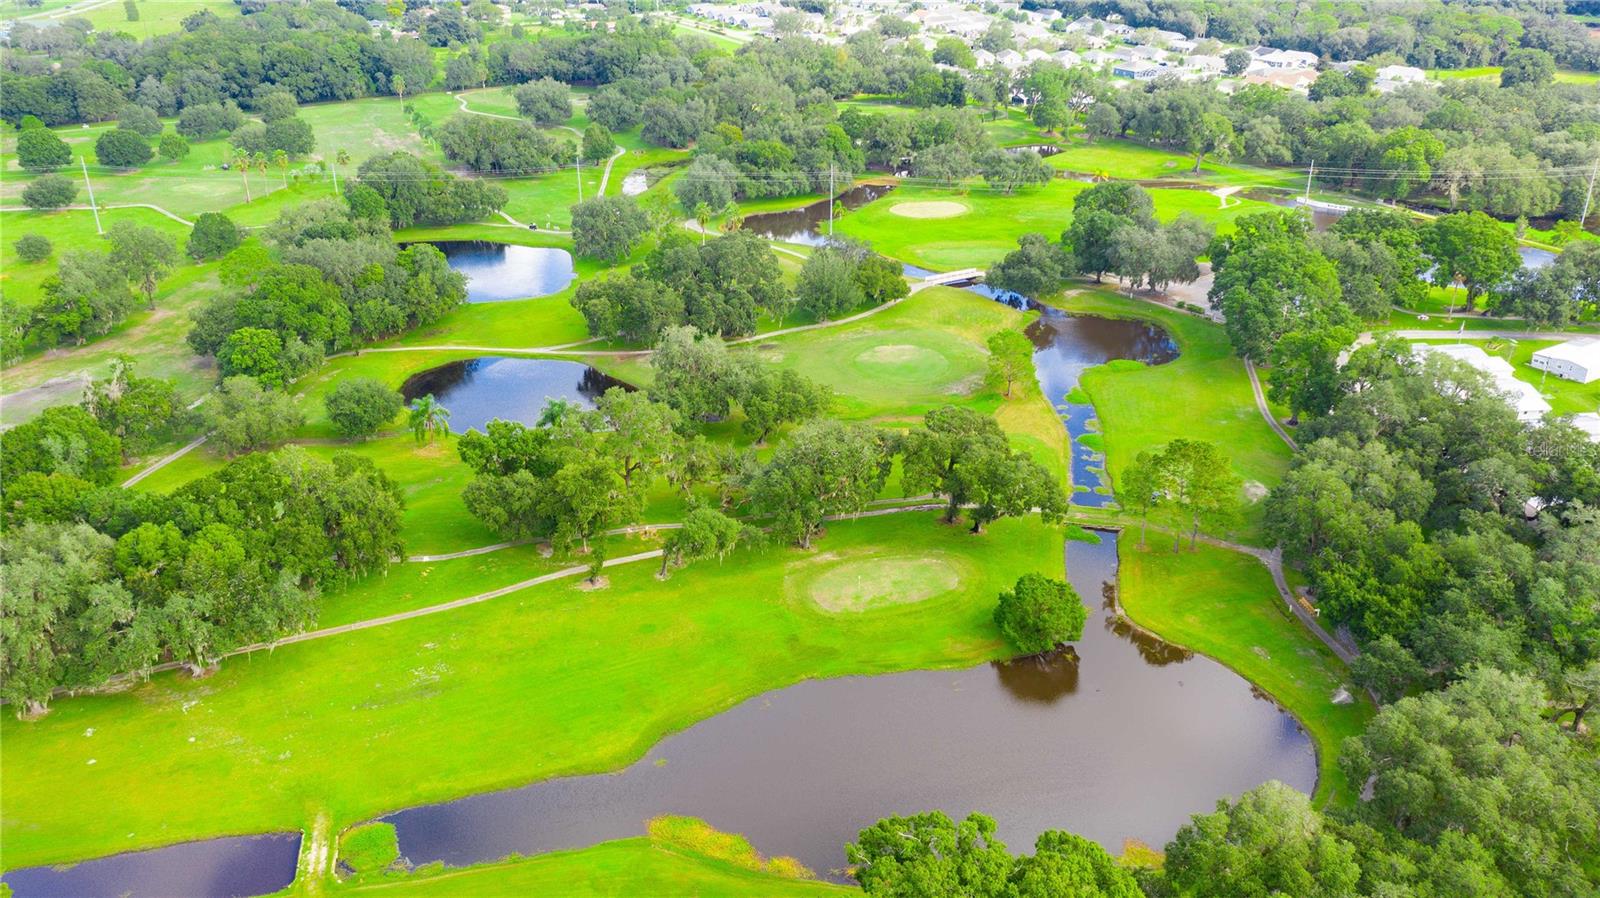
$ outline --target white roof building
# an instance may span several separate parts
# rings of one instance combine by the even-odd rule
[[[1592,442],[1600,443],[1600,413],[1584,413],[1570,416],[1567,420],[1580,430],[1585,432]]]
[[[1529,362],[1532,367],[1564,379],[1586,384],[1600,379],[1600,338],[1572,340],[1536,351]]]
[[[1386,93],[1411,84],[1420,84],[1426,82],[1426,73],[1421,69],[1416,67],[1399,65],[1390,65],[1377,69],[1374,87],[1377,92]]]
[[[1252,54],[1256,60],[1274,69],[1302,69],[1315,67],[1318,61],[1317,55],[1310,52],[1286,50],[1264,46],[1251,47]]]
[[[1479,347],[1461,344],[1441,345],[1413,344],[1413,352],[1419,356],[1429,353],[1444,355],[1462,362],[1488,375],[1495,390],[1503,395],[1516,411],[1519,419],[1525,422],[1536,422],[1551,411],[1551,407],[1534,386],[1516,378],[1512,365],[1504,359],[1490,356]]]
[[[1072,67],[1078,65],[1083,61],[1081,56],[1072,50],[1062,49],[1050,54],[1051,58],[1060,64],[1065,67]]]

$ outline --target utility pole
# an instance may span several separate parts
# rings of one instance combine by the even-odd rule
[[[1595,185],[1597,173],[1600,173],[1600,157],[1597,157],[1595,164],[1591,171],[1582,214],[1580,215],[1579,224],[1581,230],[1588,216]]]
[[[829,209],[828,234],[830,238],[833,236],[834,204],[835,187],[834,184],[834,165],[830,161],[829,178]]]
[[[1312,183],[1312,179],[1314,174],[1315,164],[1314,160],[1312,160],[1308,172],[1305,191],[1305,199],[1309,202],[1309,195]]]
[[[94,217],[98,234],[103,236],[104,234],[95,200],[84,157],[80,156],[80,164]]]
[[[582,203],[583,199],[581,173],[581,166],[582,150],[580,145],[576,155],[577,187],[578,202]]]

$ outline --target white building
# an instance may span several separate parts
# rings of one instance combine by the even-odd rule
[[[1250,49],[1255,60],[1273,69],[1305,69],[1315,67],[1318,61],[1316,54],[1303,51],[1284,50],[1265,46],[1257,46]]]
[[[1388,92],[1410,84],[1422,83],[1426,81],[1426,73],[1421,69],[1416,67],[1400,65],[1390,65],[1376,69],[1375,89],[1381,92]]]
[[[1513,366],[1503,358],[1490,356],[1479,347],[1461,344],[1441,345],[1413,344],[1413,353],[1419,356],[1430,353],[1442,355],[1458,360],[1488,375],[1494,389],[1503,395],[1516,411],[1520,420],[1530,423],[1538,421],[1551,411],[1551,407],[1534,386],[1516,378]]]
[[[1592,442],[1600,443],[1600,413],[1584,413],[1570,416],[1567,420],[1580,430],[1586,433]]]
[[[1529,362],[1532,367],[1564,379],[1586,384],[1600,379],[1600,338],[1581,340],[1573,340],[1536,351]]]

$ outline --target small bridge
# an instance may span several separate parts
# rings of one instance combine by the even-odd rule
[[[975,268],[967,268],[954,271],[930,274],[920,279],[916,284],[920,287],[926,287],[967,283],[981,280],[985,273],[983,269]]]

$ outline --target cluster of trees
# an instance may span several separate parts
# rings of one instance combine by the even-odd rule
[[[630,272],[582,283],[571,302],[585,318],[593,335],[636,343],[653,343],[666,328],[687,323],[704,333],[733,337],[754,334],[759,315],[765,311],[777,317],[791,298],[774,255],[764,241],[747,232],[737,231],[700,244],[679,228],[665,231],[656,247]]]
[[[1202,218],[1186,212],[1164,226],[1155,220],[1153,202],[1144,188],[1130,182],[1111,181],[1095,185],[1075,196],[1072,221],[1056,245],[1042,234],[1027,234],[1019,239],[1019,247],[989,269],[984,280],[991,286],[1035,299],[1058,288],[1063,280],[1074,273],[1093,274],[1098,280],[1108,273],[1123,278],[1130,290],[1143,285],[1161,291],[1174,282],[1192,282],[1201,275],[1196,258],[1206,252],[1213,239],[1214,227]]]
[[[1328,69],[1305,95],[1267,85],[1248,85],[1226,97],[1211,86],[1160,79],[1122,91],[1100,89],[1084,123],[1092,135],[1130,137],[1195,155],[1196,171],[1207,156],[1271,164],[1316,165],[1319,183],[1387,199],[1487,212],[1505,220],[1551,216],[1574,218],[1583,210],[1588,170],[1584,167],[1600,150],[1600,114],[1582,86],[1531,76],[1504,86],[1483,79],[1460,79],[1380,93],[1371,91],[1375,71],[1363,66],[1344,72]]]
[[[334,200],[322,200],[287,208],[265,232],[265,245],[251,241],[226,254],[219,274],[226,290],[210,298],[198,312],[187,342],[196,353],[215,356],[222,376],[246,375],[270,387],[281,386],[319,365],[325,354],[432,322],[466,300],[465,276],[451,270],[441,251],[429,244],[416,244],[401,250],[391,242],[386,221],[354,212]],[[201,221],[190,241],[191,250],[218,248],[225,241],[208,235],[227,226]]]
[[[440,225],[477,220],[505,205],[509,196],[500,186],[478,179],[456,177],[432,164],[403,151],[371,156],[358,167],[357,176],[347,189],[346,198],[353,212],[361,218],[387,219],[392,228],[403,228],[415,225]]]
[[[178,260],[175,241],[155,228],[120,219],[106,230],[107,252],[90,249],[70,250],[61,254],[56,273],[43,280],[41,301],[29,311],[7,305],[5,329],[0,344],[0,356],[8,365],[30,350],[70,343],[78,345],[109,332],[143,301],[152,308],[156,289]]]
[[[835,319],[866,305],[879,305],[907,296],[910,288],[903,275],[900,263],[872,252],[867,245],[847,240],[838,240],[817,248],[802,266],[798,276],[794,295],[783,294],[773,311],[780,324],[788,317],[788,304],[822,321]]]
[[[96,687],[114,675],[141,671],[168,660],[202,672],[233,648],[299,630],[314,620],[320,588],[385,567],[400,550],[400,492],[366,459],[341,454],[325,462],[297,450],[247,456],[165,495],[124,490],[111,484],[122,455],[122,439],[101,424],[134,431],[171,395],[125,371],[93,389],[89,407],[59,406],[2,434],[4,532],[0,536],[0,570],[7,585],[7,599],[0,611],[0,697],[33,713],[43,712],[55,689]]]
[[[254,108],[260,120],[245,121],[233,127],[228,139],[235,151],[268,158],[287,158],[311,153],[315,146],[315,138],[310,124],[297,115],[298,105],[293,94],[280,89],[259,97]]]
[[[1395,698],[1416,686],[1437,687],[1481,664],[1540,677],[1553,694],[1561,694],[1574,671],[1600,670],[1600,619],[1594,612],[1600,591],[1600,513],[1600,449],[1573,426],[1553,420],[1528,427],[1476,369],[1431,353],[1418,359],[1402,341],[1384,341],[1356,350],[1333,378],[1331,406],[1302,424],[1303,451],[1266,501],[1266,525],[1289,559],[1305,567],[1324,619],[1349,628],[1366,647],[1354,673],[1381,696]]]
[[[913,427],[900,437],[895,448],[902,462],[902,483],[908,496],[932,492],[946,499],[945,523],[955,523],[963,511],[970,517],[972,533],[981,533],[984,526],[1006,516],[1022,516],[1036,509],[1047,522],[1058,520],[1066,509],[1066,498],[1057,479],[1027,453],[1014,450],[995,419],[966,408],[946,406],[926,413],[921,427]]]
[[[1119,14],[1130,26],[1160,28],[1247,46],[1261,44],[1316,53],[1331,60],[1391,59],[1424,68],[1465,68],[1510,63],[1527,50],[1548,51],[1565,66],[1600,70],[1600,44],[1575,17],[1564,15],[1562,6],[1524,0],[1508,0],[1464,7],[1438,0],[1403,5],[1347,5],[1323,1],[1264,8],[1245,0],[1025,0],[1028,8],[1058,8],[1070,19],[1082,14]]]
[[[1406,698],[1380,711],[1363,735],[1346,740],[1338,762],[1351,783],[1368,783],[1370,791],[1354,808],[1315,809],[1305,794],[1273,780],[1192,818],[1167,845],[1161,867],[1123,867],[1092,842],[1055,830],[1040,835],[1034,856],[1012,857],[995,836],[995,821],[975,813],[958,825],[939,812],[885,819],[862,831],[845,853],[867,895],[924,898],[957,894],[998,898],[1057,895],[1105,898],[1234,898],[1238,896],[1519,895],[1577,896],[1593,894],[1600,882],[1586,862],[1600,847],[1600,775],[1583,744],[1545,719],[1547,697],[1537,680],[1482,667],[1443,691]]]
[[[1172,441],[1159,451],[1142,450],[1123,474],[1118,491],[1119,503],[1140,515],[1141,523],[1140,546],[1145,546],[1148,519],[1152,511],[1164,512],[1171,521],[1174,538],[1173,551],[1177,552],[1181,546],[1183,529],[1188,528],[1191,550],[1195,549],[1201,528],[1225,528],[1236,521],[1241,510],[1241,480],[1232,470],[1229,459],[1218,446],[1210,442],[1180,438]]]
[[[532,174],[547,171],[575,157],[571,142],[554,138],[528,122],[463,113],[453,115],[433,130],[433,137],[447,158],[480,172]]]

